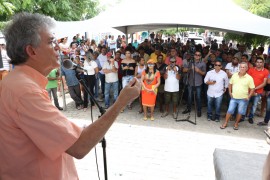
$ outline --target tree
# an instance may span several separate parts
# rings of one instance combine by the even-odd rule
[[[23,12],[39,13],[50,16],[55,18],[55,20],[62,21],[71,21],[82,20],[94,17],[98,13],[102,10],[97,7],[99,3],[97,0],[60,0],[62,1],[54,0],[10,0],[7,2],[4,0],[0,0],[0,21],[8,21],[14,13]]]
[[[270,18],[270,1],[268,0],[234,0],[238,5],[254,14],[267,18]],[[251,34],[247,33],[243,35],[236,34],[232,33],[227,33],[224,38],[228,40],[235,40],[240,43],[249,44],[253,45],[255,47],[262,45],[262,46],[267,43],[269,44],[270,42],[270,38],[265,36]]]

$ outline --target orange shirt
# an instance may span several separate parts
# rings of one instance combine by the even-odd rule
[[[268,78],[268,74],[269,74],[268,70],[264,68],[261,70],[260,71],[258,70],[254,67],[255,68],[250,68],[247,73],[253,78],[255,86],[256,87],[263,83],[264,79],[266,78],[266,79]],[[263,88],[259,88],[261,89],[257,89],[256,88],[255,93],[262,94],[263,92]]]
[[[48,80],[41,74],[32,68],[26,65],[15,66],[15,69],[2,81],[0,81],[0,158],[0,179],[14,180],[19,179],[35,180],[52,179],[62,180],[78,179],[77,173],[73,159],[74,158],[64,152],[80,137],[82,129],[66,119],[66,118],[51,102],[45,89]]]

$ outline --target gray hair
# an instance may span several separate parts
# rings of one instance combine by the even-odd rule
[[[55,25],[55,21],[51,18],[50,17],[35,13],[36,14],[33,14],[24,12],[15,15],[12,20],[7,26],[4,31],[4,35],[6,40],[6,47],[7,53],[11,60],[10,63],[14,65],[17,65],[25,63],[29,57],[26,51],[26,46],[30,45],[34,47],[38,47],[41,41],[40,32],[41,30],[46,29],[50,29],[54,27]]]
[[[240,66],[241,64],[246,66],[246,68],[248,68],[248,64],[246,62],[242,62],[241,61]]]

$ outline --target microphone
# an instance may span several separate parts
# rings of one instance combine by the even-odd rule
[[[63,61],[63,66],[67,69],[79,69],[84,71],[88,71],[86,70],[78,65],[78,64],[73,63],[71,60],[67,59],[68,60]]]

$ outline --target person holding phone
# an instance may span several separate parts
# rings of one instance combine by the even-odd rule
[[[222,65],[220,61],[215,61],[213,70],[208,71],[204,79],[204,83],[208,85],[207,96],[207,117],[208,121],[212,120],[218,122],[220,121],[220,111],[222,103],[223,95],[225,93],[226,89],[228,86],[228,77],[225,71],[221,70],[222,69]],[[213,116],[213,112],[212,106],[213,108],[213,103],[215,107],[215,116]]]

